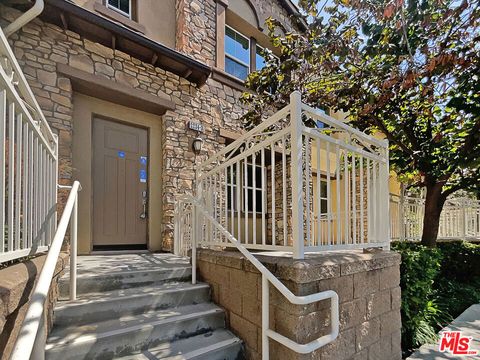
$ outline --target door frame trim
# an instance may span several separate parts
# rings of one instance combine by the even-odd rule
[[[91,158],[92,146],[92,121],[93,117],[103,118],[121,122],[128,125],[137,126],[148,129],[149,133],[149,144],[148,148],[149,156],[149,207],[148,250],[153,251],[161,251],[164,237],[165,226],[163,221],[165,210],[163,199],[164,192],[163,187],[165,174],[163,169],[164,161],[164,120],[161,116],[120,105],[73,91],[73,130],[59,129],[60,145],[59,149],[60,155],[60,181],[67,183],[72,179],[79,180],[82,184],[83,190],[79,194],[79,225],[78,248],[79,254],[91,254],[92,250],[92,194]],[[67,194],[63,189],[59,194],[60,199],[66,198]]]

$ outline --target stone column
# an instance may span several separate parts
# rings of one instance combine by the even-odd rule
[[[210,66],[215,66],[214,62],[216,45],[216,14],[217,12],[215,0],[207,0],[203,1],[197,0],[177,0],[176,3],[176,49]]]

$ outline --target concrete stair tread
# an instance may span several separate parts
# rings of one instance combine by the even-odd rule
[[[47,351],[52,348],[92,341],[96,341],[100,338],[104,338],[127,333],[147,329],[164,323],[166,327],[170,323],[174,323],[180,320],[194,318],[198,318],[210,314],[220,313],[224,311],[213,303],[204,303],[163,310],[157,310],[137,315],[128,315],[115,319],[79,326],[74,325],[63,327],[54,327],[48,338],[46,348]]]
[[[117,269],[112,269],[107,273],[83,272],[77,272],[77,279],[81,279],[100,278],[116,276],[129,276],[140,273],[168,273],[177,270],[187,269],[191,269],[191,265],[178,265],[170,267],[148,268],[131,270],[127,270],[122,268]],[[69,269],[67,269],[64,275],[60,280],[69,281]]]
[[[218,329],[214,331],[170,342],[165,342],[146,350],[139,354],[128,355],[117,359],[122,360],[153,360],[157,359],[172,360],[198,359],[203,358],[211,360],[228,359],[236,359],[242,345],[242,341],[228,330],[222,329]],[[226,357],[226,352],[228,348],[232,348],[233,357]],[[214,352],[221,353],[221,357],[215,357]]]
[[[194,285],[187,282],[169,282],[165,283],[161,283],[153,285],[121,289],[101,292],[79,294],[76,300],[72,301],[68,300],[60,300],[54,310],[62,309],[87,304],[91,305],[92,303],[103,302],[107,302],[112,299],[120,297],[124,298],[125,300],[147,295],[154,295],[171,292],[180,292],[186,290],[209,288],[209,285],[205,283],[198,283]]]
[[[113,268],[109,273],[80,272],[77,277],[77,293],[78,295],[112,291],[122,289],[157,285],[172,282],[187,282],[191,276],[191,266],[187,265],[181,265],[168,268],[149,268],[138,270],[126,270],[122,268],[117,269]],[[67,274],[59,280],[59,290],[61,298],[66,298],[69,294],[69,274]]]
[[[242,358],[243,342],[225,328],[225,311],[211,302],[211,287],[206,283],[191,284],[192,268],[188,259],[167,254],[121,254],[117,256],[87,256],[78,258],[77,301],[68,301],[69,285],[69,273],[62,277],[59,282],[60,300],[54,309],[54,326],[46,342],[45,355],[46,360],[81,360],[132,359],[142,360],[163,359],[177,360],[181,359],[208,360],[236,360]]]

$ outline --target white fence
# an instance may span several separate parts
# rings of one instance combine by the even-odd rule
[[[304,258],[304,252],[389,246],[388,142],[369,136],[306,105],[301,103],[300,94],[295,92],[291,96],[290,104],[197,167],[196,184],[196,198],[211,216],[246,248],[292,252],[295,258]],[[228,247],[232,245],[225,235],[200,216],[195,232],[199,232],[198,245],[208,247]],[[185,223],[188,218],[188,209],[181,201],[177,204],[176,225],[176,245],[185,251],[191,230]],[[304,123],[313,124],[317,127],[306,127]]]
[[[446,200],[440,218],[438,239],[443,240],[480,240],[480,201],[466,197],[453,197]],[[420,240],[422,236],[424,212],[424,199],[419,197],[414,197],[391,195],[390,210],[391,234],[393,240]]]
[[[56,230],[57,141],[43,115],[2,31],[0,30],[0,189],[0,197],[3,203],[0,207],[0,231],[2,238],[0,245],[0,263],[46,250]]]

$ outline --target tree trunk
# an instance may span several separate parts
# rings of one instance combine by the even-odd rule
[[[425,206],[423,225],[423,230],[421,243],[426,246],[435,248],[438,234],[440,215],[444,205],[445,199],[442,193],[443,184],[436,183],[431,185],[427,185],[426,191]]]

